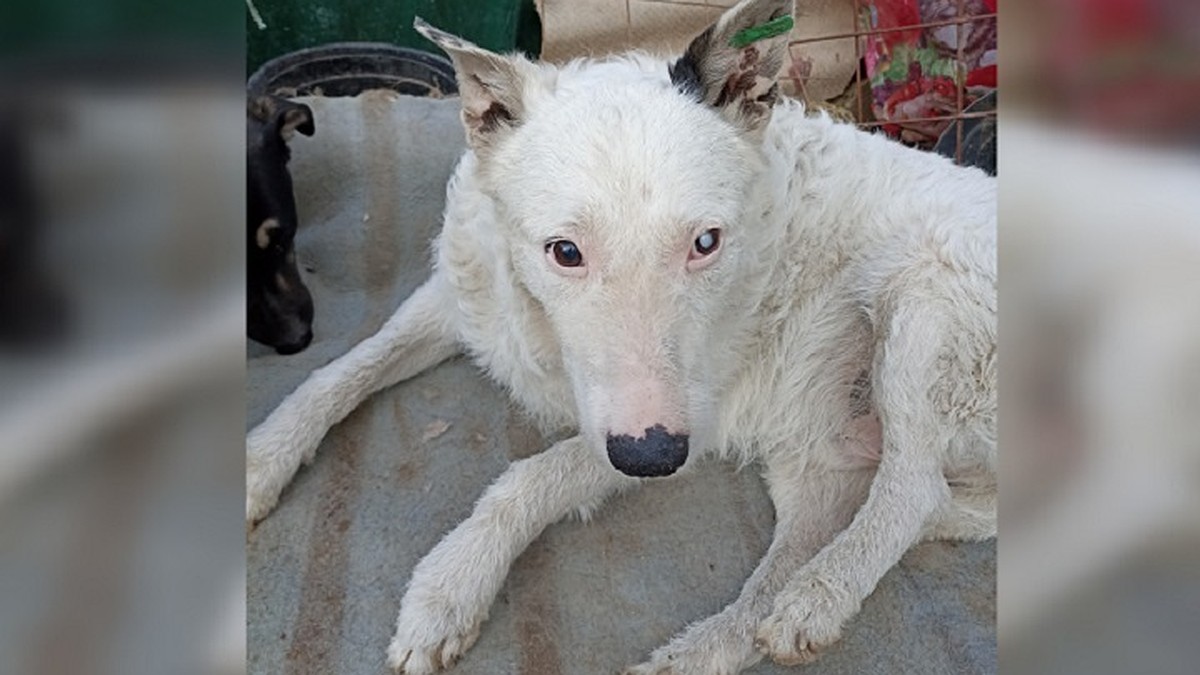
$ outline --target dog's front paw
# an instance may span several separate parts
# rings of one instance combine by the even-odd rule
[[[276,504],[289,476],[281,477],[287,471],[280,471],[281,458],[285,452],[264,447],[252,435],[247,441],[246,478],[246,524],[251,527],[269,514]]]
[[[628,668],[623,671],[621,675],[724,675],[727,671],[715,667],[712,663],[693,658],[688,655],[669,655],[660,650],[652,655],[649,661]]]
[[[647,662],[626,669],[623,675],[735,675],[759,660],[761,656],[752,648],[750,636],[757,622],[752,614],[737,608],[731,607],[718,614],[690,626],[666,645],[655,650]]]
[[[428,675],[453,666],[478,637],[479,631],[477,626],[470,633],[445,638],[434,644],[414,645],[402,640],[399,634],[394,637],[387,650],[387,663],[399,675]]]
[[[268,515],[276,503],[278,498],[272,499],[265,496],[252,494],[248,488],[246,503],[246,524],[249,532],[256,524]]]
[[[267,516],[277,503],[280,490],[274,489],[267,471],[259,464],[254,463],[248,455],[246,471],[246,526],[252,526]]]
[[[396,673],[406,675],[427,675],[453,666],[478,638],[483,617],[478,617],[464,627],[458,622],[458,614],[447,607],[438,607],[439,603],[410,600],[406,595],[397,623],[397,630],[387,650],[387,663]]]
[[[754,643],[755,648],[781,665],[795,665],[809,663],[815,660],[821,651],[836,642],[840,637],[843,624],[857,612],[858,604],[842,584],[820,574],[807,574],[802,571],[776,599],[773,612],[759,626]]]
[[[246,524],[251,526],[266,517],[276,505],[283,490],[291,480],[302,463],[309,463],[313,460],[320,437],[308,437],[294,433],[295,429],[268,420],[248,434],[246,444]]]

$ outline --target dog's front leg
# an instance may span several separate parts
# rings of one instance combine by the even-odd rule
[[[850,525],[796,574],[776,599],[773,612],[760,625],[755,642],[756,647],[782,666],[811,662],[820,651],[840,639],[842,626],[858,612],[862,602],[873,590],[883,576],[919,538],[926,520],[948,496],[948,489],[939,472],[912,472],[909,467],[889,466],[885,456],[865,503]]]
[[[590,512],[617,489],[638,482],[611,468],[577,436],[558,443],[541,454],[514,463],[479,499],[471,516],[443,538],[439,544],[417,564],[401,604],[396,633],[387,651],[389,665],[399,672],[414,675],[432,673],[454,663],[472,645],[513,560],[549,525],[574,511]]]
[[[795,575],[775,602],[772,614],[760,625],[755,645],[778,663],[788,665],[808,662],[840,637],[843,624],[853,617],[884,575],[920,537],[928,521],[950,502],[950,491],[942,472],[942,458],[953,430],[938,414],[928,393],[939,371],[935,366],[941,347],[937,315],[907,314],[895,322],[876,363],[873,385],[883,433],[882,457],[867,498],[849,526]]]
[[[279,495],[303,462],[311,461],[321,440],[332,426],[340,421],[371,394],[415,375],[454,355],[458,350],[451,312],[453,305],[441,277],[436,274],[410,296],[376,334],[360,343],[343,356],[316,371],[247,436],[246,494],[246,519],[252,523],[266,516],[276,503]]]
[[[734,602],[719,613],[690,626],[664,646],[654,651],[649,661],[626,670],[624,675],[734,675],[762,658],[754,646],[755,630],[771,610],[776,596],[799,569],[851,521],[856,510],[866,497],[872,475],[870,470],[861,471],[805,473],[794,462],[784,459],[767,466],[766,476],[777,516],[774,538],[770,547]]]

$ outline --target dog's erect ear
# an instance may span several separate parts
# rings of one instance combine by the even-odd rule
[[[306,136],[312,136],[315,131],[312,110],[306,105],[288,101],[279,122],[280,133],[285,141],[289,140],[297,131]]]
[[[293,102],[277,96],[263,95],[251,100],[249,104],[249,110],[250,114],[276,132],[285,142],[290,140],[296,131],[307,136],[312,136],[315,131],[312,111],[307,105]]]
[[[414,28],[425,37],[435,43],[449,55],[454,65],[462,103],[462,117],[467,133],[468,142],[476,150],[483,149],[497,137],[498,133],[516,126],[524,114],[523,93],[527,80],[532,76],[533,65],[520,56],[504,56],[489,51],[460,38],[437,29],[417,16],[414,20]]]
[[[759,130],[770,117],[771,109],[778,96],[776,77],[784,62],[790,30],[793,24],[793,0],[744,0],[722,14],[718,21],[690,43],[684,55],[669,67],[672,82],[682,91],[719,110],[726,119],[749,132]]]

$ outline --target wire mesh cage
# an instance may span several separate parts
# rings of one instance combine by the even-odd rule
[[[785,74],[795,95],[814,107],[868,129],[877,129],[908,144],[942,152],[961,164],[974,164],[994,173],[995,156],[997,0],[845,0],[853,5],[852,22],[846,29],[809,36],[795,36],[789,43],[792,65]],[[811,95],[812,73],[805,50],[835,43],[853,45],[854,75],[843,93],[830,99]]]

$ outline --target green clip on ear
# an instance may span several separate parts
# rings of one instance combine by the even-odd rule
[[[742,48],[753,43],[785,33],[791,30],[795,24],[792,15],[784,15],[763,24],[745,29],[735,34],[730,41],[730,45],[735,48]]]

